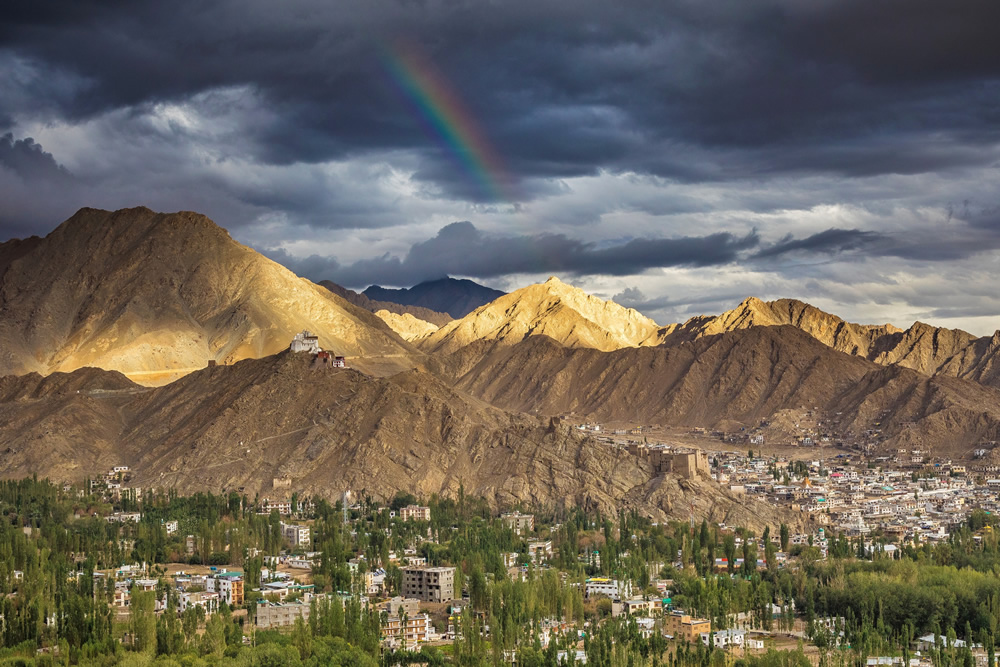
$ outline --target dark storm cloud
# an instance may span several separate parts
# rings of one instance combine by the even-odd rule
[[[817,253],[830,254],[867,247],[875,243],[886,240],[883,235],[875,232],[855,229],[843,229],[831,228],[801,239],[796,239],[789,235],[780,241],[755,253],[753,257],[757,259],[772,258],[791,253]]]
[[[726,264],[735,261],[742,252],[757,246],[760,240],[754,232],[741,238],[727,232],[704,236],[663,239],[633,239],[624,244],[603,248],[559,234],[505,237],[484,234],[469,222],[456,222],[443,227],[434,238],[413,245],[403,259],[387,255],[354,263],[336,271],[334,281],[349,286],[364,286],[378,282],[390,285],[409,285],[446,275],[459,275],[489,278],[518,273],[550,273],[620,275],[636,274],[651,268],[680,266],[699,267]]]
[[[0,166],[9,168],[26,180],[35,180],[66,181],[71,179],[71,175],[65,168],[58,164],[52,154],[44,151],[41,146],[31,138],[27,138],[15,140],[11,132],[0,136]]]
[[[478,200],[487,195],[421,125],[383,66],[384,54],[398,35],[417,45],[452,84],[504,157],[515,179],[570,177],[607,170],[647,172],[692,183],[753,173],[826,172],[855,176],[929,171],[989,163],[988,147],[1000,139],[1000,47],[993,28],[1000,23],[1000,5],[990,0],[963,1],[960,9],[931,0],[842,0],[697,3],[693,2],[418,3],[375,0],[350,8],[327,2],[148,2],[58,2],[7,11],[0,32],[0,52],[62,76],[61,92],[46,96],[53,113],[72,119],[164,101],[182,101],[209,90],[245,86],[257,92],[272,113],[265,118],[247,119],[244,151],[270,164],[323,161],[373,150],[402,148],[421,152],[425,165],[417,173],[456,198]],[[0,105],[0,116],[23,114],[32,100],[16,94]],[[919,148],[923,137],[935,136],[935,146]]]
[[[335,258],[313,255],[303,258],[293,256],[281,248],[275,248],[269,249],[263,248],[258,250],[270,259],[286,267],[296,274],[310,279],[316,282],[327,279],[336,274],[340,266]]]
[[[803,238],[795,238],[790,235],[752,254],[748,259],[757,260],[799,255],[818,255],[826,259],[841,253],[848,253],[859,258],[880,258],[891,257],[914,261],[935,262],[947,262],[966,259],[975,255],[1000,249],[1000,236],[956,220],[949,228],[929,229],[925,227],[915,227],[913,231],[890,234],[864,230],[831,228]]]

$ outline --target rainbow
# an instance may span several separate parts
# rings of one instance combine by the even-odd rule
[[[516,201],[508,173],[500,156],[465,105],[447,81],[433,65],[414,45],[401,42],[396,42],[380,49],[385,68],[395,84],[413,105],[418,114],[472,179],[478,183],[484,194],[492,202]]]

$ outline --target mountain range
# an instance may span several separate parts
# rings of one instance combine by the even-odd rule
[[[78,479],[127,464],[137,485],[190,491],[227,489],[266,496],[286,484],[301,492],[335,497],[346,488],[388,498],[401,489],[426,496],[435,493],[454,495],[461,488],[500,505],[593,506],[609,512],[633,506],[660,518],[696,516],[754,526],[785,520],[781,512],[759,502],[746,503],[704,478],[685,479],[653,473],[647,462],[585,436],[559,420],[505,412],[449,387],[438,378],[416,369],[381,379],[353,370],[316,366],[309,354],[285,352],[267,357],[199,370],[161,388],[139,387],[117,372],[88,369],[45,377],[35,374],[0,379],[0,441],[4,447],[4,476],[40,475],[56,479]]]
[[[800,301],[746,299],[731,311],[663,326],[640,313],[553,279],[505,294],[465,280],[443,279],[402,291],[373,287],[360,294],[331,283],[313,284],[240,244],[204,216],[188,212],[163,214],[140,208],[110,212],[84,208],[45,237],[0,243],[0,376],[0,474],[7,477],[35,473],[69,481],[128,464],[142,484],[187,490],[228,488],[263,494],[285,482],[301,491],[337,495],[344,487],[389,495],[402,488],[420,494],[476,491],[498,504],[575,502],[643,508],[653,516],[683,516],[694,503],[699,516],[768,522],[769,508],[742,505],[701,475],[685,478],[652,470],[643,461],[572,430],[568,423],[595,421],[749,432],[789,412],[819,412],[835,442],[918,449],[961,458],[1000,439],[1000,387],[996,358],[1000,333],[988,338],[914,322],[910,327],[852,324]],[[332,369],[287,348],[293,336],[305,328],[318,334],[320,346],[347,357],[349,369]]]

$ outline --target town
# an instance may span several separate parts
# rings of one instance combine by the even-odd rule
[[[345,490],[336,503],[292,494],[250,499],[239,494],[180,496],[171,491],[131,487],[129,467],[118,466],[80,486],[30,480],[0,483],[4,513],[0,578],[3,643],[8,654],[85,660],[89,654],[195,655],[208,660],[269,651],[325,662],[336,650],[356,650],[384,664],[453,661],[463,664],[616,664],[622,656],[680,665],[733,658],[747,664],[824,664],[863,661],[869,665],[994,665],[993,633],[1000,618],[1000,587],[990,569],[1000,565],[995,527],[1000,482],[986,469],[933,460],[920,451],[870,458],[858,453],[788,459],[749,451],[698,451],[632,442],[621,446],[674,474],[704,477],[732,491],[785,507],[790,520],[756,534],[745,527],[686,520],[658,524],[631,509],[610,513],[571,507],[493,509],[475,497],[419,499],[405,492],[383,501]],[[944,596],[932,608],[919,608],[920,597]],[[918,593],[906,582],[925,581]]]

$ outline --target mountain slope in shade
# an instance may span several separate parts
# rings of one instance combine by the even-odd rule
[[[903,367],[886,367],[831,349],[795,327],[784,325],[742,329],[671,346],[627,348],[610,352],[567,348],[545,337],[531,337],[514,346],[497,347],[481,340],[441,361],[441,373],[465,391],[505,409],[544,415],[575,414],[602,421],[623,421],[681,426],[720,427],[754,426],[782,409],[815,407],[832,415],[843,433],[860,434],[877,422],[884,411],[889,411],[889,419],[881,419],[890,444],[915,445],[938,451],[964,453],[983,441],[1000,439],[1000,391],[951,377],[929,377]]]
[[[445,313],[454,318],[461,318],[476,309],[504,295],[504,293],[478,284],[470,280],[447,278],[424,282],[407,289],[391,289],[373,285],[364,290],[363,294],[373,300],[384,301],[411,306],[418,306]]]
[[[942,374],[970,379],[989,385],[1000,386],[1000,372],[996,358],[999,340],[998,336],[979,338],[961,330],[940,328],[917,322],[906,330],[890,325],[865,325],[850,323],[801,301],[786,299],[767,302],[751,297],[732,310],[717,316],[702,316],[693,318],[682,324],[665,327],[661,339],[664,344],[672,345],[706,336],[752,327],[790,325],[798,328],[834,349],[885,365],[898,365],[927,375]]]
[[[330,281],[320,281],[318,284],[326,288],[354,305],[374,313],[382,310],[400,315],[410,314],[415,318],[431,324],[438,329],[454,319],[446,313],[433,310],[419,306],[410,306],[388,301],[378,301],[370,299],[364,294],[348,289]]]
[[[306,328],[318,334],[322,346],[348,357],[351,364],[375,372],[392,372],[411,367],[415,351],[379,319],[232,240],[226,232],[204,216],[189,212],[162,214],[141,208],[111,212],[84,208],[43,239],[20,245],[0,271],[0,373],[53,372],[92,366],[121,371],[132,378],[154,384],[205,366],[209,359],[224,363],[271,354],[287,347],[293,335]]]
[[[121,434],[125,424],[120,407],[146,389],[131,382],[120,373],[85,367],[71,373],[54,373],[44,377],[34,373],[21,376],[0,376],[0,469],[5,478],[19,478],[36,474],[62,480],[80,480],[116,465],[121,447]]]
[[[45,377],[34,372],[24,375],[10,375],[0,377],[0,402],[24,401],[85,392],[116,392],[140,388],[121,373],[88,367],[72,373],[54,373]]]
[[[0,477],[14,477],[36,472],[56,480],[78,480],[117,465],[129,465],[137,485],[186,491],[235,489],[268,495],[274,479],[287,480],[293,490],[335,499],[346,488],[388,498],[401,489],[421,494],[456,495],[460,487],[502,506],[522,501],[552,507],[565,504],[597,506],[609,511],[634,507],[656,517],[688,517],[693,504],[695,516],[742,525],[774,524],[788,517],[761,503],[745,503],[706,478],[683,480],[668,474],[656,476],[645,461],[581,435],[560,421],[510,414],[450,389],[434,377],[416,370],[380,380],[349,369],[314,369],[309,355],[288,353],[198,371],[162,388],[57,394],[30,401],[0,402],[0,446],[11,449],[0,464]],[[79,440],[78,451],[68,450],[65,443]]]
[[[546,336],[568,347],[584,347],[607,351],[657,342],[659,328],[656,323],[634,310],[597,298],[552,277],[544,283],[532,285],[503,296],[418,341],[419,347],[430,352],[450,353],[479,340],[508,345],[517,343],[529,336]]]

